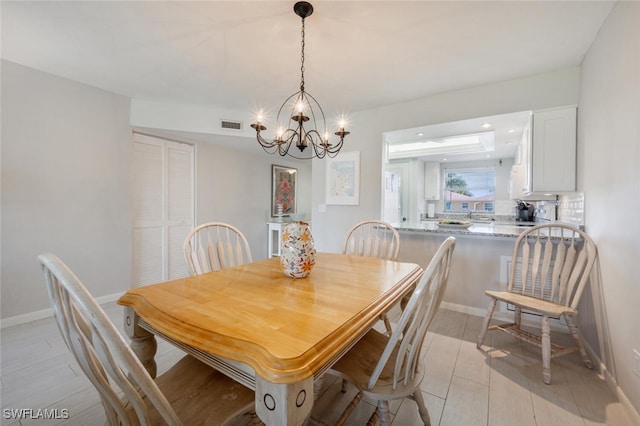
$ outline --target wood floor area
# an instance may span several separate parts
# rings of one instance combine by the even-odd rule
[[[633,425],[624,407],[594,371],[585,368],[576,353],[552,360],[552,385],[545,385],[542,380],[540,355],[535,348],[519,342],[503,333],[489,331],[483,352],[476,349],[475,344],[482,318],[441,309],[428,334],[423,355],[426,360],[426,372],[422,387],[433,425],[450,426],[481,425],[536,425],[540,426],[559,425]],[[64,344],[53,319],[49,318],[1,330],[1,425],[103,425],[105,418],[97,393],[78,367]],[[340,383],[328,376],[312,412],[313,418],[327,425],[332,425],[356,392],[351,387],[345,395],[340,392]],[[409,399],[392,403],[393,426],[421,425],[415,403]],[[11,409],[45,409],[58,409],[61,418],[67,409],[70,418],[54,420],[11,418]],[[159,338],[157,360],[160,374],[184,354]],[[375,406],[363,400],[350,417],[347,425],[365,425]],[[103,307],[118,326],[122,321],[122,308],[111,302]],[[244,424],[248,419],[239,419],[238,424]]]

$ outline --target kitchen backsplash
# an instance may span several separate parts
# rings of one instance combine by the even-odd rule
[[[529,201],[536,204],[537,210],[536,216],[538,221],[552,221],[556,220],[556,205],[557,207],[557,220],[563,222],[574,225],[580,228],[584,228],[584,193],[571,193],[567,194],[559,195],[558,201]],[[493,214],[496,220],[515,220],[515,200],[495,200],[494,205],[495,210]],[[444,203],[441,201],[432,201],[425,203],[428,207],[429,202],[435,204],[435,218],[454,217],[465,215],[461,213],[443,213],[443,207]],[[421,219],[428,218],[427,214],[421,214]]]
[[[582,228],[584,227],[584,193],[570,193],[559,195],[558,201],[541,201],[537,202],[537,215],[539,219],[555,220],[556,206],[557,205],[557,220],[563,222]]]

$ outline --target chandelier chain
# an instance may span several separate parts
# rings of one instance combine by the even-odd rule
[[[304,91],[304,62],[305,58],[304,54],[305,46],[305,20],[306,19],[302,18],[301,40],[301,69],[300,67],[301,73],[301,82],[300,87],[301,91]]]

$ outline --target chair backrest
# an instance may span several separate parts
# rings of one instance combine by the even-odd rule
[[[515,242],[508,285],[508,291],[548,301],[572,308],[576,308],[584,288],[588,281],[597,256],[597,248],[592,239],[584,232],[572,226],[557,224],[543,224],[528,229],[518,236]]]
[[[439,307],[448,279],[452,255],[456,241],[454,237],[448,237],[440,246],[431,260],[404,309],[397,326],[391,335],[382,355],[369,379],[368,387],[373,388],[388,362],[394,362],[393,377],[393,389],[396,389],[399,383],[406,385],[415,375],[419,365],[420,353],[427,331]]]
[[[378,220],[368,220],[356,224],[348,233],[344,243],[343,254],[348,254],[360,256],[379,258],[389,260],[397,260],[398,256],[400,239],[397,230],[390,224],[384,221]]]
[[[185,239],[184,248],[185,261],[189,270],[190,275],[195,275],[253,262],[248,241],[239,229],[229,224],[218,222],[208,222],[194,228]]]
[[[58,327],[67,346],[86,375],[99,392],[109,424],[136,425],[144,425],[149,424],[148,412],[143,397],[149,401],[168,424],[181,424],[180,420],[167,400],[103,310],[72,271],[56,256],[52,254],[38,255],[45,277],[50,301]]]

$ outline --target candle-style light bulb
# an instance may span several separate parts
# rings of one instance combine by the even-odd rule
[[[284,129],[283,126],[279,125],[278,124],[276,131],[276,138],[279,142],[281,140],[284,133]]]
[[[345,121],[344,117],[341,117],[338,123],[338,126],[340,131],[344,131],[346,126],[346,119]]]

